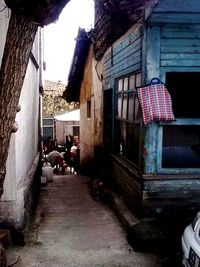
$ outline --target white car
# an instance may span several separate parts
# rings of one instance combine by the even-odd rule
[[[189,267],[200,267],[200,212],[198,212],[192,223],[186,227],[182,236],[182,244],[183,258],[182,262],[184,266]]]

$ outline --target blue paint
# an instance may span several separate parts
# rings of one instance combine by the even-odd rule
[[[200,12],[200,1],[198,0],[162,0],[163,1],[159,1],[159,2],[155,9],[155,12],[191,12],[196,13]]]
[[[195,24],[200,23],[200,13],[195,14],[187,13],[182,14],[180,13],[172,12],[168,13],[164,13],[160,12],[162,13],[154,13],[152,17],[149,19],[149,23],[174,23],[187,24],[185,23]]]
[[[171,2],[165,0],[160,2],[153,12],[147,24],[146,29],[141,27],[135,32],[133,31],[120,38],[117,42],[113,44],[112,51],[109,48],[104,57],[104,83],[105,89],[115,85],[115,79],[142,69],[142,76],[143,84],[148,84],[152,77],[158,77],[165,83],[165,72],[187,71],[192,72],[196,71],[200,72],[200,5],[198,1],[181,1],[181,9],[179,1],[172,0]],[[144,146],[141,146],[140,155],[142,155],[145,148],[146,152],[144,156],[144,161],[140,160],[141,163],[144,162],[144,169],[140,169],[145,174],[168,173],[191,173],[198,172],[198,170],[190,169],[181,170],[175,169],[165,169],[161,167],[162,162],[162,126],[163,124],[153,123],[144,128],[142,126],[140,131],[144,133]],[[191,119],[189,120],[179,120],[170,123],[173,125],[200,125],[199,121]],[[169,9],[174,12],[164,12]],[[193,11],[195,13],[189,13]]]

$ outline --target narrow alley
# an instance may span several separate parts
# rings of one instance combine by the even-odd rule
[[[104,267],[110,267],[114,266],[127,267],[139,266],[154,267],[163,266],[160,258],[155,255],[147,253],[134,252],[127,242],[125,233],[118,220],[113,213],[111,209],[99,201],[93,200],[88,186],[89,178],[84,176],[76,175],[55,175],[52,182],[48,183],[42,190],[36,216],[34,228],[31,235],[29,244],[23,247],[12,247],[8,252],[8,260],[17,259],[13,266],[18,267],[52,267],[62,267],[66,266],[73,267],[85,267],[89,266]]]

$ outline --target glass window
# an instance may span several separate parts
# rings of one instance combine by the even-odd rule
[[[43,130],[43,138],[45,139],[49,137],[52,137],[53,139],[53,127],[44,127]]]
[[[127,118],[127,99],[128,95],[126,94],[124,94],[123,99],[123,107],[122,118],[125,119]]]
[[[139,131],[140,127],[139,122],[139,105],[136,90],[136,86],[141,86],[141,73],[136,73],[117,80],[117,87],[116,95],[117,107],[115,117],[115,130],[116,134],[115,143],[116,152],[117,152],[122,156],[137,165],[139,160]]]
[[[129,81],[128,77],[124,79],[124,91],[127,91],[128,89],[128,81]]]
[[[140,87],[141,85],[141,73],[137,73],[136,76],[136,87]]]
[[[141,117],[140,110],[140,106],[138,98],[136,94],[135,93],[134,104],[134,109],[135,107],[134,111],[135,115],[134,113],[135,117],[134,116],[135,120],[135,121],[139,121],[140,115]]]
[[[45,140],[50,137],[52,137],[53,139],[54,135],[54,119],[52,118],[43,118],[43,139]]]
[[[128,107],[128,120],[133,122],[134,116],[134,94],[133,92],[129,94],[129,97],[128,102],[129,100]]]
[[[122,96],[123,95],[119,94],[118,95],[117,103],[118,107],[117,117],[121,118],[122,114],[121,110],[122,112]]]
[[[200,92],[199,83],[200,85],[200,73],[185,73],[187,72],[179,73],[175,72],[173,73],[167,73],[166,76],[166,86],[170,94],[172,99],[173,109],[174,114],[176,118],[200,118],[200,110],[199,106]]]
[[[118,86],[118,91],[122,91],[123,89],[123,79],[121,79],[120,81],[119,79]]]
[[[163,126],[163,136],[162,167],[165,168],[200,168],[200,125],[174,125],[172,126]]]
[[[73,126],[73,136],[75,136],[79,137],[79,128],[81,127],[77,126]]]
[[[53,119],[43,119],[43,125],[46,126],[53,125]]]
[[[200,113],[199,103],[200,95],[200,90],[198,86],[200,83],[200,77],[199,73],[185,72],[172,72],[170,73],[166,73],[166,87],[170,94],[172,99],[173,111],[177,120],[171,125],[163,124],[165,125],[160,126],[162,130],[162,140],[158,140],[163,143],[161,143],[162,154],[161,161],[161,168],[172,168],[176,169],[191,168],[200,168],[200,127],[199,123]]]
[[[129,89],[131,90],[135,89],[135,75],[131,75],[133,76],[130,76],[129,81]]]
[[[91,100],[88,100],[87,103],[87,118],[91,118]]]

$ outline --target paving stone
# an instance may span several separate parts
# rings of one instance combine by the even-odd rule
[[[134,252],[132,248],[128,243],[126,239],[126,234],[119,221],[111,209],[103,204],[92,199],[88,185],[89,178],[81,175],[55,175],[52,182],[47,184],[46,188],[42,190],[36,218],[37,227],[33,228],[35,232],[31,237],[35,237],[30,244],[23,247],[10,248],[9,253],[14,253],[19,255],[20,259],[14,267],[52,267],[110,267],[136,267],[140,266],[149,267],[158,267],[164,265],[160,256],[149,253]]]

